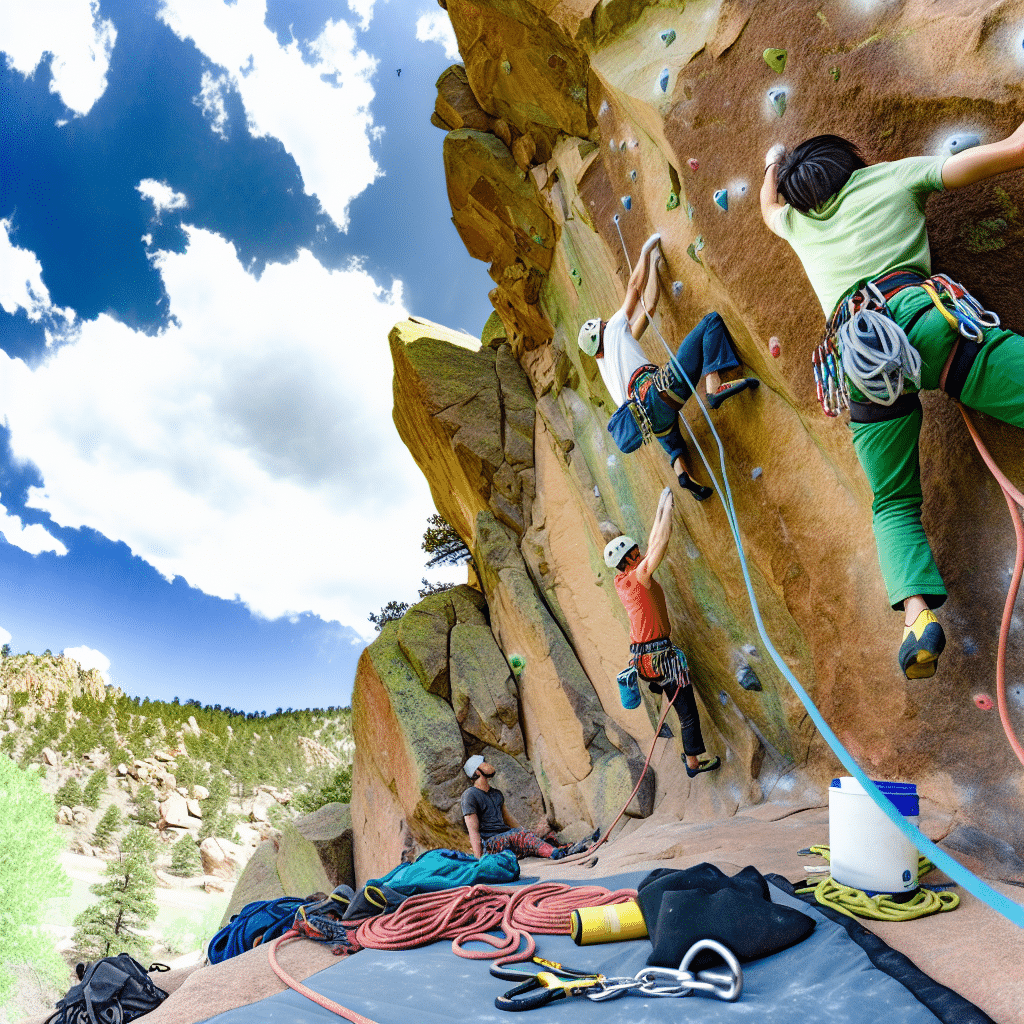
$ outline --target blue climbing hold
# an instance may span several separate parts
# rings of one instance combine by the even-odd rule
[[[627,195],[621,197],[621,203],[625,210],[629,211],[631,208],[631,196]]]
[[[979,135],[972,133],[955,134],[946,139],[943,145],[943,149],[952,155],[959,153],[979,145],[981,141]]]
[[[636,182],[637,180],[637,171],[634,169],[629,172],[629,174],[631,181]]]
[[[676,38],[676,33],[674,29],[670,29],[660,33],[660,39],[665,46],[668,46],[672,44]]]
[[[666,92],[669,84],[669,69],[663,69],[659,78],[659,85],[662,92]]]
[[[768,90],[767,95],[772,106],[780,118],[784,115],[787,103],[787,93],[785,89],[777,87]]]
[[[724,211],[728,211],[728,191],[725,189],[720,189],[714,193],[713,197],[716,204]]]
[[[672,285],[672,291],[674,298],[678,299],[682,295],[683,289],[683,283],[680,281],[674,281]]]
[[[751,480],[757,480],[762,474],[762,467],[755,467],[751,473]]]
[[[719,692],[719,700],[721,705],[725,706],[728,704],[729,700],[728,694],[724,690]]]

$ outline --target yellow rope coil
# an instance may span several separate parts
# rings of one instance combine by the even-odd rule
[[[841,884],[830,876],[813,885],[796,891],[801,894],[812,892],[820,905],[829,907],[847,916],[886,921],[906,921],[957,908],[960,901],[959,896],[951,892],[936,892],[921,887],[910,900],[898,902],[886,893],[871,897],[863,891]],[[920,856],[918,866],[918,880],[935,867],[927,858]],[[830,848],[824,844],[809,847],[810,851],[830,861]]]

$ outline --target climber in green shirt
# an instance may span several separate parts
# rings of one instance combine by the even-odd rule
[[[904,610],[905,624],[898,660],[908,679],[933,676],[946,636],[932,611],[945,601],[946,591],[921,524],[922,493],[917,441],[923,416],[916,390],[941,388],[963,404],[1024,428],[1024,338],[993,325],[979,329],[978,344],[957,333],[955,317],[925,290],[932,273],[924,206],[930,192],[965,187],[1000,173],[1024,167],[1024,124],[1006,139],[946,157],[918,157],[868,166],[852,143],[835,135],[816,136],[787,153],[781,145],[769,149],[760,199],[763,222],[794,248],[829,321],[834,325],[845,301],[867,282],[874,282],[886,303],[888,317],[864,336],[868,357],[875,342],[886,353],[865,369],[860,350],[852,342],[843,362],[851,388],[851,427],[856,452],[873,490],[873,525],[881,569],[892,608]],[[904,337],[884,326],[894,321]]]

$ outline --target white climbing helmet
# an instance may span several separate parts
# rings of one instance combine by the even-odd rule
[[[837,332],[842,351],[843,369],[852,382],[871,402],[890,407],[902,393],[905,377],[920,389],[921,381],[921,355],[909,342],[902,328],[889,317],[870,309],[860,309]]]
[[[595,356],[600,346],[601,322],[600,318],[593,318],[586,321],[582,326],[578,335],[578,343],[581,350],[589,356]]]
[[[604,550],[604,559],[607,566],[611,568],[616,568],[627,553],[635,547],[638,547],[637,542],[627,535],[622,535],[608,543]]]

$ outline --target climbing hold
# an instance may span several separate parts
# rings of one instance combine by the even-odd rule
[[[980,144],[980,138],[977,134],[971,133],[963,133],[953,135],[946,139],[943,144],[942,149],[953,155],[977,146]]]
[[[570,274],[573,280],[577,287],[582,287],[582,281],[581,276],[578,270],[574,267],[570,269]]]
[[[763,51],[763,58],[770,68],[778,73],[782,73],[785,69],[787,58],[787,52],[785,49],[773,48],[768,48]]]
[[[699,167],[699,162],[694,158],[689,158],[687,163],[692,172],[696,172]]]
[[[696,251],[702,251],[705,246],[705,241],[702,235],[698,235],[694,243]]]
[[[608,112],[609,106],[607,100],[603,100],[599,108],[599,114],[602,115]]]
[[[713,196],[714,202],[724,211],[728,211],[728,193],[727,189],[720,189],[715,192]]]
[[[631,181],[635,182],[637,179],[637,171],[633,168],[629,173]]]
[[[979,709],[987,711],[992,709],[994,705],[992,698],[988,694],[982,693],[978,693],[973,696],[974,702]]]
[[[532,240],[538,245],[544,245],[544,239],[535,233],[531,235]]]
[[[667,92],[670,77],[668,68],[664,68],[659,77],[658,83],[662,92]]]
[[[751,480],[757,480],[761,476],[763,471],[761,467],[755,467],[751,473]]]
[[[631,196],[627,195],[621,197],[621,203],[625,210],[629,211],[631,208]]]
[[[722,705],[725,706],[728,704],[729,700],[728,694],[724,690],[719,692],[719,700]]]
[[[838,82],[840,78],[840,68],[837,66],[832,66],[829,70],[829,74],[834,82]]]
[[[701,259],[697,256],[695,246],[692,242],[687,248],[687,253],[693,261],[701,265],[702,265]]]
[[[672,289],[673,297],[677,299],[681,297],[683,290],[683,283],[680,281],[674,281],[672,285]]]
[[[511,66],[510,61],[506,60],[501,63],[502,72],[507,75],[511,75]]]
[[[522,655],[514,654],[509,657],[509,663],[513,673],[518,678],[525,667],[525,659]]]
[[[769,351],[772,357],[777,358],[780,356],[781,352],[780,339],[773,335],[769,340],[768,345]]]
[[[748,665],[744,665],[737,671],[736,676],[738,683],[746,690],[760,692],[762,691],[762,685],[753,669]]]
[[[631,139],[628,143],[628,147],[635,150],[639,148],[639,142],[635,139]]]
[[[693,205],[688,203],[687,206],[687,211],[688,218],[691,222],[695,211]]]
[[[613,152],[617,147],[617,145],[614,139],[610,139],[609,142],[609,147]]]
[[[676,32],[673,28],[660,32],[660,39],[665,46],[668,46],[672,44],[676,38]]]
[[[626,148],[627,144],[626,140],[622,140],[619,145],[619,148],[620,152],[624,152]]]
[[[780,118],[784,115],[787,103],[787,93],[785,89],[781,88],[773,88],[768,90],[767,96],[772,106]]]
[[[666,209],[670,211],[676,208],[681,204],[678,195],[674,192],[670,192],[666,205]]]

